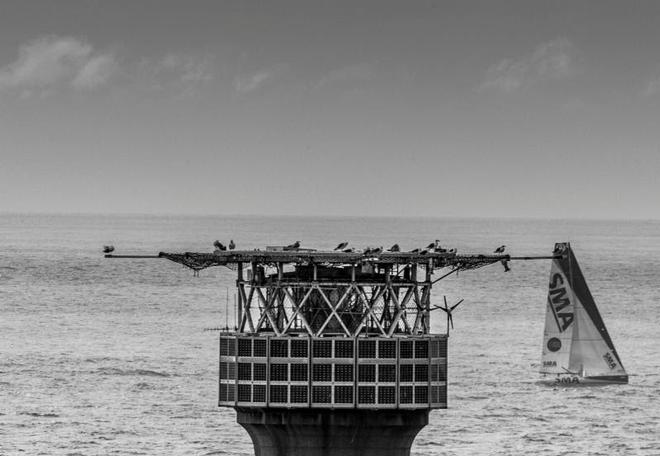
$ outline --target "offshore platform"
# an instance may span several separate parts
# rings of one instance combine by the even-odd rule
[[[415,436],[428,422],[430,410],[447,408],[447,334],[431,334],[430,312],[438,308],[450,311],[447,307],[431,306],[431,290],[435,283],[451,274],[501,262],[508,271],[507,261],[514,259],[503,253],[488,255],[458,255],[456,251],[434,248],[409,252],[373,250],[357,251],[322,251],[289,246],[250,250],[217,250],[213,253],[161,253],[157,256],[105,255],[114,258],[164,258],[184,265],[196,271],[213,266],[225,266],[236,271],[237,311],[237,328],[235,332],[222,332],[219,341],[219,405],[236,409],[238,423],[246,429],[253,442],[256,456],[358,456],[408,456]]]

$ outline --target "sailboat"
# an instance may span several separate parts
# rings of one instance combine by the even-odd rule
[[[569,243],[556,243],[554,253],[555,257],[552,262],[543,341],[541,371],[545,378],[555,384],[591,384],[628,383],[628,377],[592,296]]]

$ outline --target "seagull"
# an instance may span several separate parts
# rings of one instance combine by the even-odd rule
[[[364,249],[363,253],[364,255],[368,255],[372,253],[372,249],[368,247]]]
[[[436,241],[431,243],[425,248],[428,250],[435,249],[438,244],[438,241]]]
[[[457,253],[457,249],[455,248],[451,248],[453,249],[449,249],[448,252],[449,253],[453,254]]]
[[[107,254],[109,254],[111,253],[115,250],[114,246],[110,245],[106,245],[104,246],[103,247],[103,252]]]
[[[346,253],[350,253],[354,252],[354,249],[352,248],[346,248],[348,249],[344,249],[343,252]]]
[[[284,250],[297,250],[300,246],[301,245],[300,241],[296,241],[296,242],[285,247],[284,246]]]
[[[411,253],[416,254],[420,252],[420,250],[421,249],[417,248],[412,250],[408,253]]]
[[[427,248],[428,249],[424,249],[419,252],[421,256],[422,255],[427,255],[425,254],[429,253],[429,249]]]
[[[501,246],[495,249],[494,252],[495,253],[503,253],[505,249],[505,245],[501,245]]]
[[[222,251],[226,251],[227,249],[227,247],[222,244],[219,240],[216,240],[213,244],[216,249]]]
[[[390,252],[400,252],[400,246],[398,244],[395,244],[387,250]]]
[[[334,250],[336,251],[346,249],[347,245],[348,247],[348,242],[341,242]]]
[[[504,267],[504,272],[508,272],[512,269],[508,266],[508,260],[503,259],[501,262]]]
[[[381,247],[376,248],[371,251],[372,254],[378,254],[382,253],[383,249],[382,245]]]
[[[229,250],[234,250],[236,246],[233,240],[234,239],[230,240],[230,242],[228,246]]]

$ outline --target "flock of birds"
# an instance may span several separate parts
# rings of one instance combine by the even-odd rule
[[[447,253],[454,254],[458,251],[455,248],[449,249],[442,248],[438,239],[423,248],[416,248],[407,252],[422,255],[430,253]],[[232,239],[227,246],[216,240],[213,245],[217,251],[222,251],[233,250],[237,247]],[[349,247],[349,242],[340,242],[333,250],[338,252],[349,253],[357,252],[355,248]],[[378,255],[384,251],[383,246],[374,248],[368,247],[360,251],[365,255]],[[301,241],[297,241],[282,248],[285,251],[294,251],[300,249],[301,245]],[[395,244],[390,247],[391,248],[384,250],[388,252],[401,252],[400,244]],[[504,253],[506,245],[501,245],[495,249],[493,253],[498,254]]]
[[[449,249],[442,248],[439,240],[435,240],[423,249],[419,248],[414,249],[408,252],[409,253],[424,255],[430,252],[437,253],[447,253],[454,254],[458,251],[455,248]],[[213,245],[217,251],[235,250],[236,245],[232,239],[226,246],[218,240],[214,241]],[[349,242],[340,242],[333,250],[345,253],[352,253],[357,251],[349,246]],[[383,246],[374,248],[368,247],[362,250],[363,255],[378,255],[383,252]],[[299,249],[301,245],[301,241],[297,241],[284,247],[283,250],[288,251],[294,251]],[[112,253],[115,249],[113,245],[103,245],[103,253],[108,254]],[[386,250],[388,252],[401,252],[400,245],[396,243]],[[506,247],[504,244],[495,249],[493,253],[498,254],[503,254]],[[508,260],[502,258],[501,262],[504,267],[505,272],[511,271],[508,265]]]

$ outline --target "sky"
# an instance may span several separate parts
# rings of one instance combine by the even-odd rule
[[[513,217],[637,219],[660,219],[660,1],[589,1],[265,1],[4,0],[0,6],[0,212],[97,213]]]

